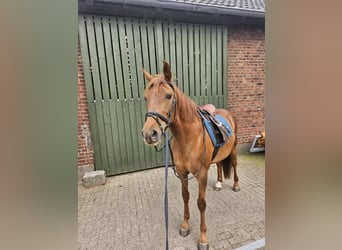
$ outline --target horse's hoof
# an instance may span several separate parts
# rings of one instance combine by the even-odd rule
[[[209,250],[209,243],[201,243],[199,242],[197,246],[198,248],[198,250]]]
[[[235,192],[239,192],[240,191],[240,187],[236,186],[238,187],[233,187],[232,191],[233,190]]]
[[[215,184],[214,189],[216,191],[220,191],[222,188],[222,182],[219,181]]]
[[[190,232],[190,229],[184,229],[180,228],[179,234],[184,237],[188,236]]]

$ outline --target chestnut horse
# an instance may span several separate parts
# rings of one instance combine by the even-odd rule
[[[236,123],[234,115],[229,111],[222,109],[217,109],[215,112],[225,118],[231,125],[233,132],[232,136],[228,140],[218,151],[215,157],[212,159],[214,147],[208,134],[203,125],[201,116],[198,113],[198,106],[189,98],[176,86],[172,82],[170,65],[165,61],[163,61],[163,74],[153,76],[144,70],[144,75],[148,82],[144,94],[147,105],[147,109],[146,120],[142,130],[142,134],[144,142],[151,146],[155,146],[161,143],[165,130],[169,127],[173,136],[171,147],[172,152],[177,174],[180,178],[182,187],[182,194],[184,202],[184,218],[180,228],[180,235],[187,236],[190,231],[189,220],[190,216],[189,211],[189,202],[188,181],[187,177],[189,173],[195,176],[198,182],[199,190],[197,203],[200,211],[200,235],[198,249],[209,249],[209,245],[206,233],[205,213],[206,205],[205,197],[207,184],[208,169],[212,163],[216,163],[218,176],[215,190],[221,189],[222,175],[222,168],[224,173],[224,178],[230,178],[231,167],[233,167],[234,173],[234,178],[233,191],[239,191],[238,177],[236,172],[237,162],[237,156],[236,147],[237,143],[236,132]]]

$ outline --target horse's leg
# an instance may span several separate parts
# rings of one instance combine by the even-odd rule
[[[188,221],[190,217],[189,208],[189,197],[188,184],[188,180],[185,180],[181,179],[182,189],[182,195],[184,203],[184,216],[182,224],[181,223],[180,234],[181,236],[185,237],[190,234],[190,229]],[[185,175],[181,177],[183,178],[187,178],[187,175]]]
[[[231,153],[231,163],[233,167],[234,173],[234,180],[233,191],[237,192],[240,191],[240,188],[238,183],[239,179],[237,173],[237,154],[236,145],[234,145],[234,146]]]
[[[214,190],[219,191],[222,189],[222,180],[223,182],[222,173],[222,164],[223,163],[219,162],[217,164],[216,162],[217,168],[217,182],[214,187]]]
[[[199,193],[197,203],[198,207],[200,211],[200,216],[201,220],[200,225],[200,230],[201,232],[199,240],[198,249],[202,250],[206,250],[209,249],[209,245],[206,234],[206,230],[207,230],[205,221],[205,217],[206,201],[205,199],[207,182],[207,170],[202,172],[204,172],[204,174],[197,176],[197,178],[199,185]]]

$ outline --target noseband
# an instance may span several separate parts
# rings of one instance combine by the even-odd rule
[[[176,107],[176,99],[175,94],[174,87],[172,83],[167,81],[167,84],[171,87],[173,91],[173,95],[172,106],[168,112],[167,117],[166,117],[161,114],[157,112],[152,111],[148,111],[145,115],[145,122],[148,117],[149,117],[153,118],[158,124],[161,130],[162,134],[164,134],[167,129],[171,124],[171,119]],[[161,119],[164,123],[165,121],[165,126],[163,127],[160,121]]]

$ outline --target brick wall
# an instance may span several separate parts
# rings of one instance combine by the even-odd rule
[[[238,140],[239,144],[243,143],[252,142],[253,138],[260,131],[265,131],[265,86],[265,34],[264,29],[248,28],[233,28],[228,30],[228,108],[236,114],[238,121]]]
[[[90,126],[88,110],[87,103],[87,98],[86,94],[85,83],[83,73],[82,61],[80,51],[80,47],[78,44],[78,167],[89,167],[94,168],[93,144],[91,138]]]

